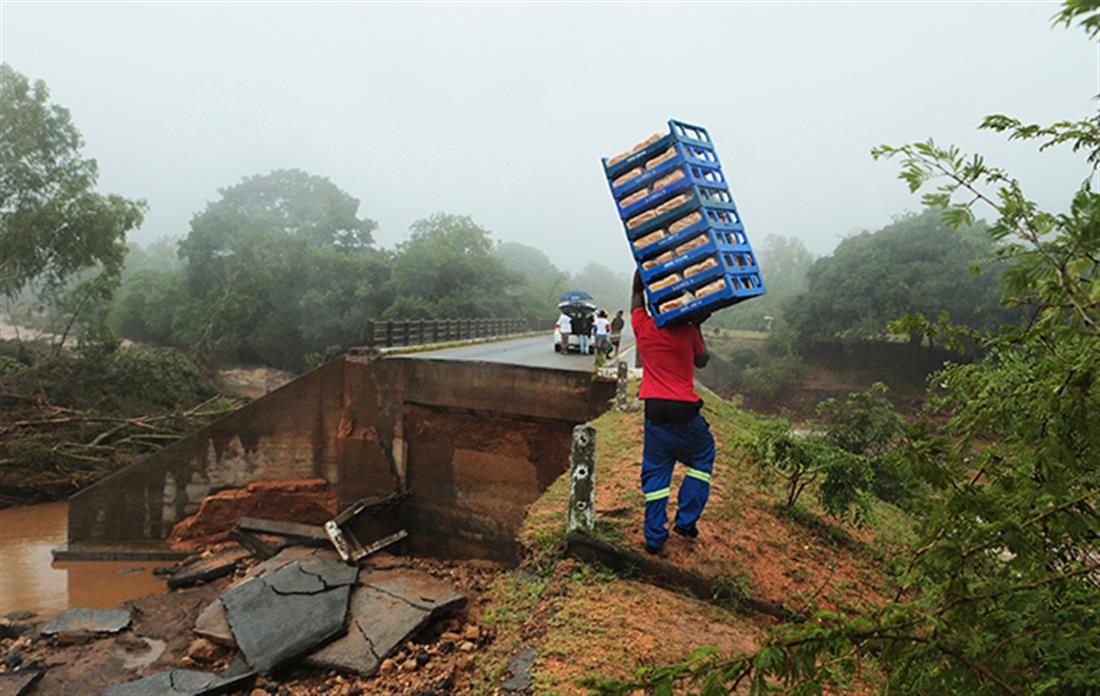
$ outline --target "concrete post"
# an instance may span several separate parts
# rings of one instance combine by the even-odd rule
[[[628,410],[628,367],[625,361],[620,360],[617,365],[616,402],[616,409],[623,411]]]
[[[595,480],[596,448],[596,430],[590,426],[578,425],[573,428],[572,440],[570,494],[567,531],[571,533],[577,531],[592,533],[595,527],[595,505],[596,497]]]

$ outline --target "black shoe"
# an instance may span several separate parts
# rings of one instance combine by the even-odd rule
[[[652,555],[655,555],[659,553],[663,547],[663,545],[658,546],[654,546],[647,543],[645,547],[646,552]]]
[[[679,535],[691,538],[696,538],[700,535],[697,528],[694,524],[690,527],[682,527],[677,525],[673,527],[673,531]]]

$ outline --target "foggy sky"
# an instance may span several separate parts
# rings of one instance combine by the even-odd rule
[[[191,216],[244,176],[292,167],[325,176],[361,201],[360,213],[381,223],[376,240],[387,247],[405,239],[409,223],[437,211],[471,215],[498,239],[533,244],[565,270],[576,271],[590,258],[624,270],[632,263],[598,160],[665,128],[670,116],[708,127],[752,241],[771,233],[798,236],[819,256],[851,232],[879,227],[919,204],[896,178],[897,164],[871,161],[870,147],[928,138],[982,152],[1020,177],[1032,196],[1048,206],[1063,207],[1088,171],[1068,152],[1036,156],[1033,147],[974,130],[985,114],[999,112],[1041,122],[1089,116],[1099,84],[1100,54],[1082,31],[1050,27],[1056,3],[512,5],[16,3],[0,3],[0,57],[30,78],[47,81],[54,101],[68,107],[100,167],[100,191],[147,199],[151,208],[136,241],[186,235]]]

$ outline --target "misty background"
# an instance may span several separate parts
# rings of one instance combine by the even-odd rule
[[[895,178],[896,165],[871,161],[870,147],[929,138],[979,152],[1015,173],[1039,204],[1061,210],[1089,170],[1067,150],[1038,157],[1033,147],[974,130],[984,114],[1003,113],[1038,122],[1086,116],[1096,108],[1089,97],[1100,90],[1097,47],[1049,24],[1056,3],[509,5],[384,4],[141,4],[4,2],[0,7],[0,57],[33,80],[45,79],[55,102],[67,106],[100,168],[99,190],[149,201],[143,226],[128,237],[141,243],[186,236],[191,218],[243,177],[289,167],[324,176],[361,201],[360,215],[379,221],[375,241],[389,247],[407,238],[410,223],[438,211],[469,215],[497,239],[538,246],[561,269],[575,273],[593,259],[621,273],[633,266],[598,160],[661,130],[670,116],[709,128],[752,241],[773,234],[797,237],[818,257],[855,232],[881,227],[918,203]]]

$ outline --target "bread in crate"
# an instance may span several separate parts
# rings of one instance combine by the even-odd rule
[[[655,292],[670,286],[684,279],[679,273],[673,273],[653,281],[649,283],[649,288],[651,292]]]
[[[637,239],[633,243],[635,248],[640,249],[655,243],[667,236],[663,230],[658,229]]]
[[[662,303],[658,308],[658,313],[664,313],[681,307],[691,302],[697,298],[690,292],[686,292],[676,298]]]
[[[614,156],[606,160],[609,167],[627,158],[633,154],[642,150],[664,137],[664,134],[654,134],[645,140],[637,144],[629,150]]]
[[[649,270],[674,259],[676,255],[673,251],[669,250],[651,259],[644,261],[641,265],[643,270]]]

